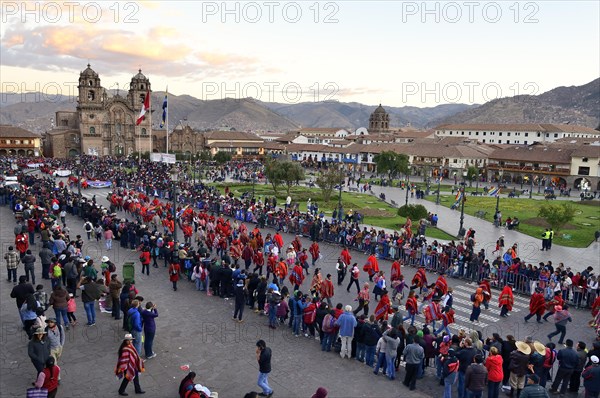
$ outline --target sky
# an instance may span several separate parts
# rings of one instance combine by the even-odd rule
[[[524,94],[539,94],[560,86],[582,85],[600,77],[600,2],[596,1],[305,1],[291,2],[269,1],[244,2],[230,1],[109,1],[92,2],[78,1],[2,1],[0,12],[0,79],[3,93],[38,91],[48,94],[75,95],[78,75],[89,64],[99,74],[103,87],[127,89],[129,82],[139,69],[151,80],[152,91],[166,91],[178,95],[187,94],[204,100],[253,97],[262,101],[289,103],[324,101],[359,102],[370,105],[427,107],[451,103],[482,103],[498,98]]]

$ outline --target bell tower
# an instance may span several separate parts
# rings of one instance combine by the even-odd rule
[[[104,94],[104,90],[101,85],[99,76],[88,64],[86,69],[80,73],[78,89],[78,109],[89,108],[87,109],[99,108],[102,106]]]

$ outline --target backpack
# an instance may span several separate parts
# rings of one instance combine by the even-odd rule
[[[92,224],[89,222],[88,221],[85,225],[85,231],[87,232],[91,232],[92,230]]]
[[[127,318],[126,327],[127,331],[131,333],[133,330],[133,321],[132,316],[129,316],[128,314]]]
[[[53,274],[52,274],[55,279],[63,277],[62,276],[62,269],[59,264],[56,264],[53,268]]]
[[[471,302],[475,302],[476,300],[476,296],[474,292],[473,294],[471,294],[470,298]]]
[[[329,333],[333,331],[334,330],[335,322],[335,318],[332,314],[328,314],[324,316],[323,323],[322,322],[324,332]]]
[[[112,261],[108,261],[110,262],[107,262],[108,267],[108,271],[111,273],[117,272],[116,271],[116,266]]]

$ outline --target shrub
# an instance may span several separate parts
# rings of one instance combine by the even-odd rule
[[[418,204],[420,205],[413,205],[403,206],[398,209],[398,215],[405,217],[409,217],[413,220],[419,220],[425,218],[427,218],[428,212],[425,206]]]

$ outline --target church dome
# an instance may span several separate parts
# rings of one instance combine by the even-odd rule
[[[144,80],[144,81],[148,80],[146,76],[143,74],[142,73],[140,68],[137,75],[133,76],[132,80]]]
[[[375,109],[373,113],[376,114],[385,114],[386,112],[384,108],[383,108],[381,104],[379,104],[379,106]]]
[[[98,74],[92,69],[91,68],[89,62],[86,69],[80,73],[80,77],[92,77],[97,78],[98,76]]]

